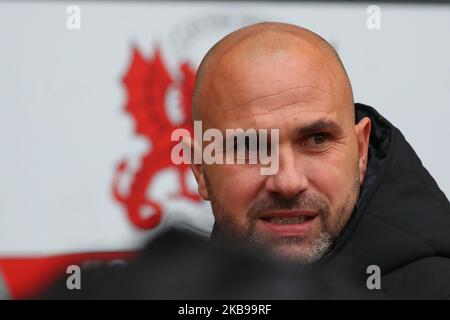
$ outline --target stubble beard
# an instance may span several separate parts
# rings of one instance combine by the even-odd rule
[[[206,176],[205,180],[216,222],[224,236],[235,241],[241,241],[247,246],[261,249],[275,258],[305,265],[313,264],[330,252],[350,218],[358,198],[360,190],[360,184],[359,173],[357,173],[352,186],[345,199],[332,215],[328,201],[320,197],[301,194],[289,199],[271,196],[256,202],[248,211],[246,216],[248,228],[244,230],[237,224],[232,214],[222,202],[214,193]],[[304,236],[268,238],[260,235],[257,230],[258,214],[265,211],[278,209],[285,210],[293,210],[312,209],[318,212],[316,219],[321,219],[319,232],[313,237]],[[296,250],[291,250],[294,245]]]

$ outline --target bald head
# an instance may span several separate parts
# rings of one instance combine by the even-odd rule
[[[195,84],[193,99],[193,120],[203,120],[203,108],[213,108],[204,102],[204,92],[210,89],[208,85],[213,81],[230,81],[229,73],[233,63],[244,65],[248,61],[267,61],[279,53],[291,55],[293,59],[302,60],[310,64],[327,65],[326,70],[332,73],[340,88],[342,94],[347,101],[346,105],[353,111],[353,96],[350,81],[341,60],[333,47],[324,39],[318,35],[304,28],[289,24],[269,22],[264,22],[245,27],[231,33],[223,38],[210,49],[203,59],[198,69]]]

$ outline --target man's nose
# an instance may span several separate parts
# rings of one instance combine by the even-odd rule
[[[304,173],[304,169],[301,165],[298,156],[296,156],[292,146],[280,146],[279,153],[279,169],[277,173],[267,177],[265,187],[267,192],[277,193],[283,197],[288,198],[292,197],[304,191],[308,188],[308,180]]]

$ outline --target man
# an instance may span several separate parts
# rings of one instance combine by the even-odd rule
[[[197,181],[200,195],[211,202],[216,222],[211,238],[239,241],[264,250],[277,257],[304,264],[321,263],[331,267],[344,261],[351,261],[348,271],[359,276],[369,270],[379,270],[381,274],[381,285],[376,285],[390,298],[450,298],[450,204],[400,132],[371,107],[354,103],[351,85],[344,67],[332,46],[319,36],[303,28],[282,23],[260,23],[233,32],[214,45],[204,58],[198,70],[193,101],[193,120],[202,121],[203,129],[216,128],[225,133],[226,129],[279,129],[279,170],[273,175],[260,175],[259,164],[193,164],[192,168]]]

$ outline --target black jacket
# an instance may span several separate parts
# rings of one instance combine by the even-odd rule
[[[340,255],[349,256],[360,264],[361,272],[365,271],[366,266],[374,264],[380,267],[382,275],[381,288],[387,296],[394,298],[411,298],[418,299],[427,298],[450,299],[450,203],[429,173],[423,166],[420,160],[400,131],[370,107],[362,104],[356,104],[356,112],[357,120],[366,116],[372,120],[372,130],[370,141],[368,172],[359,201],[350,221],[333,251],[326,258],[330,263]]]
[[[359,279],[367,278],[371,273],[367,274],[367,267],[371,265],[379,266],[381,273],[381,290],[386,298],[427,299],[427,298],[450,299],[450,205],[447,199],[400,131],[370,106],[355,103],[357,123],[362,117],[369,117],[372,123],[367,174],[361,189],[360,197],[349,221],[333,249],[320,263],[332,269],[334,265],[351,264],[347,271]],[[215,225],[211,239],[220,238],[220,230]]]

